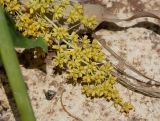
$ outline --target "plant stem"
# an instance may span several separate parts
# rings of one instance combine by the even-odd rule
[[[57,28],[59,27],[46,16],[44,16],[45,21],[46,20],[56,28]]]
[[[5,16],[5,13],[2,7],[0,5],[0,53],[1,57],[5,70],[7,74],[8,79],[10,87],[11,87],[12,92],[15,99],[16,104],[20,114],[21,121],[36,121],[32,108],[27,92],[27,90],[24,81],[19,65],[18,61],[13,44],[12,38],[10,32],[9,33],[9,28],[7,24],[7,20]]]
[[[53,25],[53,27],[57,28],[58,26],[53,22],[46,16],[44,16],[44,19],[48,21],[49,23]],[[64,39],[62,39],[62,41],[74,49],[75,48],[77,47],[75,47],[70,43],[68,42]],[[89,63],[84,60],[81,61],[87,65]],[[79,24],[75,24],[77,25],[73,26],[73,28],[76,26],[81,25]],[[71,28],[72,30],[72,27]]]

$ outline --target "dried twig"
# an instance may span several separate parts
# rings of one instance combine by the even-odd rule
[[[150,88],[143,86],[142,86],[139,84],[134,84],[129,80],[126,78],[125,78],[121,75],[115,72],[112,72],[112,74],[118,78],[118,82],[124,86],[131,90],[142,94],[147,96],[156,98],[160,98],[160,90],[156,88]]]
[[[63,88],[60,98],[61,105],[64,111],[70,116],[78,121],[83,121],[83,120],[75,116],[68,111],[65,107],[63,103],[63,94],[65,91]]]
[[[116,14],[113,12],[109,12],[106,7],[99,2],[100,3],[96,4],[86,3],[87,0],[85,1],[81,0],[81,4],[82,3],[85,10],[85,14],[88,15],[95,15],[97,17],[98,25],[102,22],[107,21],[107,22],[111,22],[115,23],[125,21],[129,21],[139,18],[145,17],[149,17],[154,18],[160,20],[160,10],[149,10],[139,11],[135,13],[131,16],[127,18],[122,18],[118,17],[118,14]],[[93,9],[94,10],[93,11],[89,11],[91,10]],[[95,10],[96,8],[96,11],[94,11]],[[88,11],[90,12],[87,12]]]
[[[113,68],[118,72],[123,75],[124,75],[129,78],[134,80],[141,84],[141,85],[150,87],[154,85],[152,84],[151,84],[147,82],[148,83],[141,81],[141,80],[136,78],[136,77],[133,76],[128,74],[121,69],[121,68],[117,66],[112,63]]]

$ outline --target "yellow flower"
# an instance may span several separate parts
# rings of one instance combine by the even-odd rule
[[[16,25],[19,31],[22,31],[22,33],[24,36],[35,37],[40,37],[44,36],[44,33],[42,32],[47,31],[48,27],[47,28],[47,23],[46,23],[41,19],[39,17],[38,21],[36,18],[31,18],[33,17],[29,14],[28,13],[24,14],[16,16]]]
[[[81,19],[81,23],[85,26],[91,29],[94,29],[96,24],[96,17],[95,16],[91,16],[87,17],[88,16],[83,16]]]
[[[70,4],[70,0],[60,0],[61,4],[60,2],[61,7],[65,8],[66,6]]]
[[[40,12],[42,14],[46,13],[48,8],[49,8],[49,5],[53,3],[53,0],[41,0],[43,1],[35,0],[28,0],[25,4],[28,9],[29,9],[31,15],[32,14],[36,12]]]
[[[11,0],[13,1],[9,0],[1,0],[0,2],[3,6],[4,4],[4,6],[8,12],[9,11],[12,15],[13,14],[17,11],[19,11],[21,7],[20,3],[16,0]]]
[[[44,38],[48,43],[52,43],[52,37],[50,33],[46,33],[44,37]]]
[[[87,35],[85,35],[82,39],[82,47],[85,48],[89,47],[90,45],[90,40],[89,40]]]
[[[69,34],[69,38],[74,46],[76,46],[77,45],[79,41],[79,37],[77,33],[76,35],[76,32],[72,32],[70,36]]]
[[[53,13],[53,19],[58,19],[62,17],[63,16],[62,12],[63,14],[63,7],[59,5],[54,5],[54,8],[53,8],[49,11]]]
[[[56,27],[58,28],[53,28],[52,36],[56,38],[57,40],[61,40],[66,38],[67,36],[68,38],[69,33],[68,35],[67,29],[66,29],[63,27]]]
[[[76,4],[73,6],[73,8],[70,13],[70,14],[67,19],[67,22],[70,23],[74,23],[80,20],[81,18],[83,13],[83,9],[82,5]]]

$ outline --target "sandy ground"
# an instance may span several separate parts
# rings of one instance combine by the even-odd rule
[[[31,69],[21,66],[22,72],[28,88],[28,92],[30,96],[35,114],[38,121],[77,121],[67,114],[63,109],[60,102],[60,98],[62,90],[65,89],[66,91],[63,95],[63,102],[65,107],[69,112],[85,121],[159,121],[160,115],[160,99],[151,98],[131,91],[119,84],[117,84],[117,88],[119,89],[122,96],[126,101],[130,101],[134,105],[134,109],[128,115],[119,113],[113,106],[111,102],[107,102],[104,98],[98,99],[94,99],[86,98],[85,95],[81,94],[81,85],[74,86],[66,83],[65,74],[60,75],[58,74],[54,74],[53,66],[50,62],[46,64],[46,73],[39,69],[33,68]],[[139,70],[154,79],[160,80],[160,26],[156,27],[152,25],[146,29],[145,24],[141,27],[137,26],[126,29],[120,31],[104,30],[99,30],[95,35],[99,35],[107,41],[112,49],[124,58],[131,64]],[[160,0],[123,0],[123,2],[119,0],[102,0],[103,4],[105,4],[108,10],[119,13],[119,16],[124,17],[128,16],[138,10],[160,9]],[[7,81],[2,70],[0,70],[0,75],[1,79],[0,86],[0,121],[18,121],[17,115],[13,115],[14,113],[17,114],[13,104],[12,105],[14,111],[12,111],[5,93],[5,88],[7,88]],[[143,21],[147,21],[155,23],[160,25],[160,21],[152,18],[142,18],[129,22],[122,22],[117,25],[123,26],[127,26]],[[55,95],[51,100],[47,100],[44,91],[52,90]],[[113,61],[111,62],[118,63],[111,57],[108,53],[108,57]],[[10,92],[6,92],[9,94],[9,99],[12,103],[12,100]],[[128,70],[125,71],[134,75],[134,73],[132,73]],[[115,7],[119,5],[119,8]],[[150,26],[150,23],[146,24]]]

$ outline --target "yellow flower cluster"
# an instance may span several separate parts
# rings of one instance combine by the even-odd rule
[[[70,36],[69,35],[69,40],[71,40],[70,43],[74,46],[76,46],[78,43],[79,38],[78,34],[75,33],[77,32],[72,32]]]
[[[56,40],[60,40],[64,39],[69,35],[66,28],[62,27],[55,27],[57,28],[53,28],[53,32],[52,35],[55,39],[56,37]]]
[[[114,85],[116,81],[116,78],[114,77],[110,74],[109,73],[108,78],[106,81],[102,82],[101,82],[95,86],[96,85],[84,85],[82,89],[82,92],[86,94],[87,96],[94,97],[105,97],[108,101],[113,100],[114,104],[114,106],[121,112],[125,112],[127,113],[134,107],[129,103],[124,102],[122,98],[121,98],[117,89],[115,89]]]
[[[96,17],[94,16],[89,17],[85,16],[81,18],[83,19],[81,20],[82,24],[85,24],[83,25],[89,28],[93,28],[92,29],[95,27],[96,23]]]
[[[52,4],[54,0],[27,0],[27,2],[25,2],[26,11],[27,10],[29,10],[30,14],[32,14],[36,12],[42,13],[42,14],[46,13],[48,8],[49,8],[50,4]]]
[[[70,23],[74,23],[80,20],[83,13],[83,9],[82,5],[76,4],[73,6],[73,8],[70,13],[70,14],[67,19],[67,22]]]
[[[83,88],[82,87],[82,92],[89,96],[94,97],[98,96],[99,97],[104,97],[108,100],[113,100],[114,104],[121,107],[120,111],[128,113],[128,111],[132,109],[132,105],[129,103],[123,101],[120,97],[118,92],[113,85],[116,83],[116,77],[111,76],[112,65],[106,61],[105,56],[102,52],[101,48],[98,44],[96,39],[92,40],[87,36],[82,36],[78,35],[82,28],[81,26],[85,27],[85,30],[90,29],[94,29],[96,24],[96,20],[95,16],[84,16],[83,6],[77,3],[71,5],[69,0],[61,0],[57,1],[51,0],[28,0],[23,3],[17,0],[0,0],[0,4],[4,6],[7,11],[14,15],[17,28],[24,36],[37,38],[38,37],[43,37],[54,50],[56,50],[56,56],[53,60],[54,65],[63,69],[65,69],[68,75],[68,79],[73,81],[73,83],[81,83]],[[69,5],[72,8],[70,12],[67,16],[62,14]]]
[[[21,6],[19,2],[17,1],[19,0],[0,0],[0,4],[4,6],[8,6],[6,8],[7,11],[13,14],[14,13],[17,11],[19,11],[21,8]]]
[[[50,10],[53,14],[53,19],[58,19],[62,17],[63,16],[62,12],[63,14],[63,7],[59,6],[61,5],[56,5]]]
[[[24,14],[16,16],[16,25],[18,29],[18,30],[22,32],[24,36],[40,37],[44,36],[44,31],[45,33],[48,27],[48,25],[43,19],[39,18],[37,19],[32,17],[32,15],[28,13],[24,13]]]

